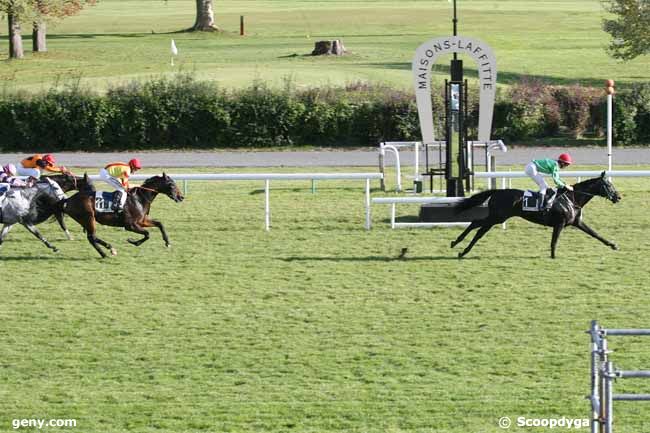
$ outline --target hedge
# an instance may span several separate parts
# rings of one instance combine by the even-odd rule
[[[162,79],[141,83],[132,83],[111,89],[103,95],[79,88],[50,91],[36,95],[14,94],[0,95],[0,151],[27,151],[35,149],[97,151],[184,148],[263,148],[298,145],[331,146],[373,146],[382,141],[411,141],[419,139],[419,123],[417,109],[412,93],[381,86],[358,83],[339,88],[331,87],[299,89],[287,85],[284,89],[273,89],[261,82],[255,82],[248,88],[237,91],[225,91],[212,82],[197,81],[190,76],[180,76],[173,79]],[[603,134],[605,99],[603,90],[577,86],[561,87],[525,80],[506,91],[499,91],[495,108],[493,136],[512,142],[521,142],[529,138],[559,136],[582,137],[586,132],[598,137]],[[650,143],[650,83],[644,83],[617,94],[615,108],[615,141],[621,144]],[[469,95],[469,120],[470,135],[476,131],[478,94],[473,89]],[[440,91],[432,97],[438,130],[442,128],[443,97]]]

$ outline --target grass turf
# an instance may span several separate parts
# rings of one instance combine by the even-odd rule
[[[191,182],[187,200],[180,205],[160,196],[151,213],[166,224],[173,246],[166,250],[157,232],[140,249],[126,244],[127,232],[102,226],[98,234],[119,248],[119,256],[101,261],[74,222],[68,221],[76,240],[67,242],[54,222],[41,225],[43,233],[60,247],[60,254],[52,254],[21,228],[14,229],[0,251],[2,275],[0,317],[0,431],[10,431],[12,418],[77,418],[77,431],[90,432],[219,432],[498,432],[497,421],[501,416],[588,418],[589,346],[586,331],[592,318],[609,327],[649,327],[646,301],[649,262],[647,182],[641,179],[616,179],[623,201],[615,206],[598,197],[585,210],[587,223],[621,247],[617,253],[572,228],[561,235],[557,260],[548,259],[551,230],[513,219],[506,230],[493,229],[462,262],[448,246],[461,230],[389,230],[389,207],[373,206],[373,231],[364,231],[363,182],[321,181],[312,195],[309,182],[271,182],[272,231],[263,232],[263,182]],[[610,341],[620,368],[648,368],[649,347],[639,340]],[[639,432],[647,422],[643,406],[621,403],[616,405],[617,432]],[[618,391],[641,390],[643,383],[618,382]],[[410,249],[405,260],[396,259],[402,247]],[[517,181],[514,186],[530,187],[529,182]],[[418,211],[404,207],[401,215]]]
[[[196,2],[188,0],[153,1],[137,0],[103,0],[93,7],[50,27],[49,52],[40,54],[27,53],[27,61],[0,62],[0,76],[6,89],[44,90],[61,84],[74,85],[79,81],[94,89],[104,89],[114,84],[184,71],[218,82],[225,87],[244,87],[257,78],[280,87],[290,80],[298,85],[339,85],[360,80],[385,83],[411,89],[410,62],[417,46],[430,38],[451,34],[451,5],[446,1],[365,1],[361,0],[317,2],[304,0],[250,1],[215,1],[216,22],[225,32],[218,34],[177,33],[193,24]],[[606,15],[599,0],[522,1],[473,0],[459,2],[460,33],[483,39],[494,48],[497,56],[500,84],[510,84],[525,76],[535,76],[554,83],[602,85],[605,78],[614,78],[621,86],[648,78],[649,61],[646,56],[627,63],[616,62],[604,51],[610,39],[600,26]],[[351,53],[343,57],[310,57],[315,40],[341,38]],[[176,39],[180,52],[175,68],[170,66],[170,41]],[[440,81],[448,76],[448,65],[444,62],[434,67]],[[247,37],[238,36],[240,14],[246,17]],[[5,36],[0,41],[0,54],[6,56],[8,44]],[[471,74],[474,64],[468,59],[466,66]],[[24,45],[31,46],[27,36]]]

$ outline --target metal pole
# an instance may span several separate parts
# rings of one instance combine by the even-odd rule
[[[600,341],[599,327],[596,321],[591,321],[591,328],[589,332],[591,336],[591,347],[592,351],[591,356],[591,397],[590,395],[592,410],[591,433],[598,433],[598,429],[600,413],[599,384],[599,370],[600,348],[599,339]]]
[[[616,372],[616,376],[622,378],[650,378],[650,371],[647,370],[643,371],[635,370],[631,370],[633,371],[618,371]]]
[[[370,200],[370,179],[366,177],[365,184],[365,196],[366,218],[366,230],[370,230],[371,226],[371,210],[370,205],[371,207]]]
[[[244,15],[240,16],[240,36],[244,36],[245,34]]]
[[[311,192],[314,193],[316,192],[316,180],[314,179],[312,179],[311,184]]]
[[[265,230],[268,231],[270,230],[270,180],[266,179],[268,180],[265,180]]]
[[[608,336],[650,336],[650,329],[603,329],[604,334]]]
[[[414,147],[414,153],[415,151],[414,160],[414,183],[413,187],[414,191],[414,194],[417,194],[418,184],[421,180],[419,171],[419,142],[415,142]]]
[[[380,143],[379,158],[379,170],[382,175],[382,177],[380,180],[380,188],[383,193],[386,189],[385,188],[385,154],[384,143]]]
[[[391,229],[395,229],[396,208],[396,203],[392,203],[391,210]]]
[[[650,401],[650,394],[614,394],[613,396],[613,400],[616,401]]]
[[[606,361],[604,369],[604,375],[606,380],[606,384],[605,395],[606,398],[604,403],[606,407],[604,420],[605,424],[605,433],[613,433],[613,390],[614,370],[613,365],[611,361]]]
[[[496,171],[497,167],[496,166],[496,158],[494,155],[490,155],[490,160],[491,170],[492,170]],[[492,185],[491,183],[490,189],[497,189],[496,183],[496,179],[493,178],[492,181]]]

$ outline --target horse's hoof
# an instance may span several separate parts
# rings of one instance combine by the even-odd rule
[[[456,245],[455,241],[451,241],[450,246],[450,248],[454,248]]]
[[[464,255],[462,252],[460,253],[458,253],[457,257],[459,258],[457,259],[462,259]]]
[[[65,233],[67,240],[71,241],[74,240],[72,236],[69,232],[66,231]]]
[[[129,238],[128,240],[127,238],[127,242],[128,242],[133,245],[136,246],[137,246],[137,241],[133,239]]]
[[[115,248],[111,248],[110,251],[112,256],[116,256],[117,254],[117,250]]]
[[[168,248],[171,248],[171,244],[169,243],[168,242],[165,246]]]
[[[618,246],[616,244],[612,244],[611,247],[613,250],[619,250]]]
[[[52,247],[52,251],[55,253],[58,253],[59,251],[59,249],[55,247],[53,249]]]

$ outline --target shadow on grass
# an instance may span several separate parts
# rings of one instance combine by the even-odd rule
[[[38,260],[61,261],[75,261],[73,262],[82,261],[90,261],[97,260],[91,257],[86,257],[82,258],[78,257],[67,257],[54,254],[50,256],[24,255],[26,256],[9,256],[0,254],[0,261],[29,261]],[[99,259],[99,257],[96,258]]]
[[[315,261],[349,262],[399,262],[422,261],[458,261],[460,259],[454,254],[449,256],[430,256],[408,257],[401,257],[395,256],[391,257],[387,256],[343,257],[326,257],[306,256],[281,258],[281,260],[288,262]],[[474,260],[480,259],[477,257],[468,257],[461,260]]]

